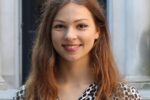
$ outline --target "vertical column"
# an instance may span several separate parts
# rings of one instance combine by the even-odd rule
[[[137,57],[137,54],[135,50],[136,50],[136,46],[138,43],[136,41],[138,36],[139,35],[135,33],[135,31],[134,26],[135,28],[134,13],[135,13],[134,10],[135,9],[133,5],[134,5],[134,0],[124,0],[125,2],[126,20],[125,18],[126,24],[126,32],[125,34],[126,38],[125,42],[126,54],[126,64],[125,68],[126,72],[126,76],[131,77],[131,73],[133,77],[136,72],[136,67],[138,66],[135,66]]]
[[[113,49],[117,63],[121,72],[124,73],[125,73],[126,60],[125,62],[126,57],[125,40],[126,36],[125,35],[126,32],[125,27],[126,29],[125,24],[126,26],[125,17],[126,17],[125,14],[126,14],[125,9],[125,1],[123,0],[108,0],[108,16],[110,31],[112,42],[111,40],[113,48]]]
[[[150,0],[132,0],[132,2],[131,4],[131,0],[127,0],[126,6],[127,12],[128,15],[126,21],[127,19],[127,42],[126,40],[127,44],[126,46],[127,50],[127,60],[127,74],[132,80],[139,81],[147,81],[143,78],[139,78],[142,76],[141,72],[144,68],[144,66],[141,61],[141,60],[145,59],[143,57],[144,55],[148,55],[148,52],[143,52],[141,55],[141,51],[145,50],[143,49],[146,49],[145,43],[142,43],[141,45],[141,41],[145,41],[148,37],[147,35],[145,39],[145,34],[148,29],[149,22],[147,21],[149,20],[148,13],[149,11],[148,7],[148,3],[150,5],[148,2]],[[146,73],[146,69],[145,72],[143,73]],[[148,68],[147,70],[149,70]],[[143,68],[140,68],[141,67]]]
[[[6,84],[4,79],[2,77],[2,55],[1,54],[2,52],[0,48],[0,85],[0,89],[4,89],[6,87],[5,83]],[[2,10],[1,6],[2,8],[1,4],[2,6],[2,1],[0,0],[0,47],[1,49],[2,48],[2,35],[1,31],[2,27],[2,23],[1,16]]]
[[[108,16],[111,32],[112,42],[113,48],[118,65],[121,70],[124,74],[124,75],[128,77],[133,81],[146,81],[145,77],[144,79],[143,76],[145,75],[145,76],[149,74],[150,76],[150,71],[148,72],[150,64],[149,49],[147,48],[150,48],[149,44],[150,38],[150,28],[150,17],[149,13],[150,13],[149,7],[150,5],[150,1],[148,0],[109,0],[108,5],[109,7],[108,12],[109,18]],[[141,76],[142,76],[142,78],[140,78]],[[146,67],[147,65],[147,69]]]
[[[21,66],[19,68],[19,57],[20,59],[19,50],[20,45],[19,42],[20,27],[19,29],[20,24],[19,3],[20,0],[0,0],[0,42],[1,40],[0,45],[1,49],[0,51],[1,57],[0,55],[1,63],[0,67],[1,69],[1,77],[5,82],[5,86],[6,84],[8,88],[15,88],[19,86],[19,69]]]
[[[2,68],[1,61],[1,48],[0,51],[0,84],[1,82],[1,77],[2,69],[1,66]],[[1,29],[1,23],[2,25],[1,20],[1,0],[0,1],[0,31]],[[1,47],[1,31],[0,33],[0,49]]]

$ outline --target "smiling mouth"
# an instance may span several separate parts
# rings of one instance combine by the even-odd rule
[[[75,52],[79,50],[82,45],[83,44],[62,44],[62,47],[66,50],[64,51],[71,52]]]

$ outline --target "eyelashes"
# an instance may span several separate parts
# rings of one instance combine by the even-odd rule
[[[55,30],[59,30],[58,31],[64,30],[68,28],[69,27],[63,24],[57,24],[53,26],[54,31]],[[75,24],[75,28],[78,30],[86,30],[89,26],[87,24],[81,23],[76,25]]]
[[[61,24],[57,24],[52,27],[57,30],[61,30],[66,28],[65,25]]]
[[[76,26],[78,27],[77,28],[80,30],[84,30],[89,27],[88,26],[87,24],[80,24]]]

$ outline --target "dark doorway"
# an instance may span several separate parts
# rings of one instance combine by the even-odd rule
[[[30,70],[31,64],[31,51],[33,42],[36,35],[35,31],[36,29],[39,18],[41,5],[43,1],[44,0],[23,0],[22,3],[22,8],[23,6],[22,10],[23,14],[22,12],[22,33],[23,31],[22,36],[22,61],[23,59],[22,64],[23,68],[22,69],[22,82],[23,84],[26,80]]]
[[[105,11],[107,7],[107,0],[98,0],[100,4],[101,2],[102,6],[103,4],[104,6]]]

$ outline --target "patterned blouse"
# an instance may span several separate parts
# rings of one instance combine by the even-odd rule
[[[113,95],[111,100],[141,100],[141,97],[138,92],[134,87],[132,87],[125,83],[119,83],[119,86],[118,86],[116,94]],[[98,86],[94,83],[90,84],[89,86],[84,92],[81,97],[80,96],[78,100],[96,100],[96,94]],[[25,86],[21,86],[23,87],[16,93],[16,97],[13,98],[13,100],[25,100],[24,98],[25,90]],[[58,100],[59,100],[59,98],[55,99]]]

